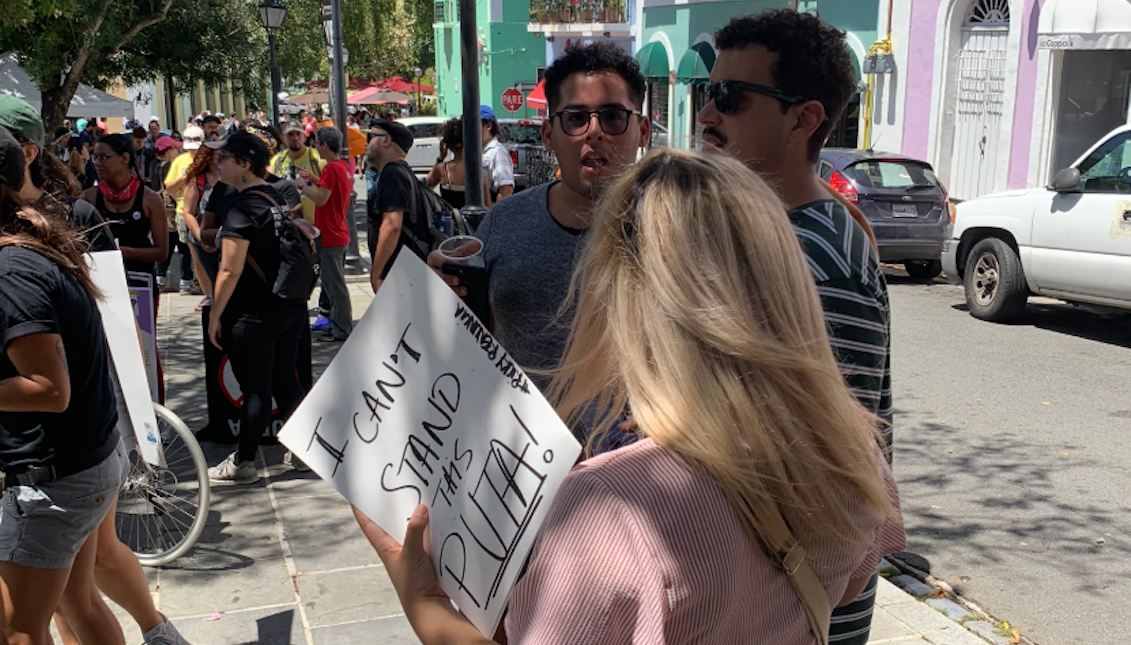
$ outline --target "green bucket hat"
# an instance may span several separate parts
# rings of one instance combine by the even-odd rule
[[[14,134],[34,143],[42,149],[45,144],[45,130],[43,122],[36,110],[25,101],[10,95],[0,95],[0,124]]]

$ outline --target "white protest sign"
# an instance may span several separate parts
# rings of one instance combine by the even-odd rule
[[[159,466],[161,457],[156,418],[153,408],[145,361],[142,352],[134,309],[120,251],[106,251],[89,254],[92,280],[104,293],[104,298],[97,302],[108,344],[124,397],[126,406],[142,457],[150,465]]]
[[[415,505],[425,503],[430,509],[432,553],[442,587],[483,635],[492,636],[510,593],[558,488],[582,449],[539,391],[449,287],[412,253],[402,252],[369,308],[345,344],[279,434],[279,440],[400,543]]]

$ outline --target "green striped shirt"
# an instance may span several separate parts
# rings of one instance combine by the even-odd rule
[[[883,432],[890,459],[892,408],[890,358],[890,312],[886,281],[874,248],[865,232],[842,204],[834,200],[823,200],[802,205],[790,211],[789,215],[820,296],[832,346],[847,384],[861,404],[886,422]]]

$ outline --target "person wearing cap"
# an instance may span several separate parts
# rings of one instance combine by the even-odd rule
[[[117,246],[103,220],[93,206],[75,198],[81,193],[82,187],[66,165],[53,155],[46,154],[43,122],[34,107],[20,99],[6,95],[0,95],[0,126],[6,127],[20,144],[25,157],[26,177],[19,195],[26,202],[44,214],[72,222],[83,234],[93,251],[117,250]],[[65,134],[59,137],[71,137],[64,127]],[[76,160],[81,160],[81,156],[76,154]]]
[[[490,106],[482,105],[480,109],[480,115],[482,127],[483,154],[482,161],[483,168],[488,178],[491,192],[491,200],[492,204],[514,193],[515,184],[513,163],[509,152],[498,139],[499,128],[495,114]]]
[[[431,239],[431,224],[417,191],[424,189],[405,159],[414,142],[412,133],[401,123],[385,119],[377,119],[370,122],[370,140],[367,146],[368,161],[379,173],[375,197],[368,206],[368,239],[372,259],[371,282],[373,290],[377,291],[403,246],[405,237],[402,233],[403,225],[418,239]],[[407,246],[422,259],[426,258],[414,243]]]
[[[183,217],[184,192],[188,169],[192,164],[206,136],[203,128],[193,126],[184,132],[183,152],[174,159],[164,177],[164,192],[174,200],[174,217],[169,230],[169,243],[167,257],[159,264],[156,277],[158,288],[165,293],[176,290],[167,280],[167,269],[171,263],[174,251],[181,254],[182,275],[179,290],[182,295],[202,295],[201,289],[194,284],[188,241],[187,227]]]
[[[222,123],[222,119],[220,115],[212,115],[203,116],[201,126],[204,133],[204,137],[206,141],[213,141],[220,138],[220,131]]]
[[[54,135],[52,139],[52,144],[53,152],[58,159],[65,161],[67,154],[67,144],[72,134],[71,130],[64,126],[60,126],[54,131]]]
[[[348,223],[349,207],[353,189],[352,175],[347,163],[339,158],[339,153],[345,144],[340,131],[335,128],[325,127],[316,132],[316,149],[321,157],[332,160],[324,169],[320,178],[305,170],[299,170],[299,186],[304,196],[316,204],[315,225],[322,233],[322,244],[320,254],[320,277],[322,293],[326,295],[329,312],[325,319],[320,340],[341,342],[347,339],[353,328],[351,303],[344,272],[346,250],[350,241]],[[319,320],[312,329],[317,329]]]
[[[316,177],[321,177],[324,161],[317,151],[306,145],[306,134],[303,126],[298,120],[289,120],[283,127],[283,143],[286,147],[276,154],[270,165],[271,172],[276,176],[289,178],[297,183],[300,169],[312,173]],[[302,201],[304,219],[311,223],[315,221],[316,204],[308,197],[304,195]]]
[[[248,484],[259,480],[254,462],[260,439],[272,420],[272,395],[284,420],[295,410],[305,393],[297,377],[296,365],[302,328],[307,324],[305,303],[282,299],[273,292],[272,285],[282,261],[275,222],[284,217],[285,200],[266,180],[270,156],[266,145],[252,133],[236,132],[225,139],[205,143],[218,152],[220,180],[238,193],[229,204],[219,234],[221,253],[220,267],[214,287],[208,330],[209,341],[228,354],[232,369],[243,394],[238,448],[215,467],[209,469],[209,479],[216,484]]]

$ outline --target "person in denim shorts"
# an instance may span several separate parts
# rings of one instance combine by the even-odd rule
[[[57,607],[85,643],[123,643],[122,629],[94,587],[95,530],[116,500],[127,467],[116,427],[117,413],[111,381],[109,355],[95,298],[98,294],[82,256],[83,245],[79,234],[65,222],[30,209],[18,194],[26,178],[25,152],[8,130],[0,127],[0,412],[0,466],[5,474],[0,510],[0,577],[4,584],[4,635],[9,643],[50,644],[49,621]]]

